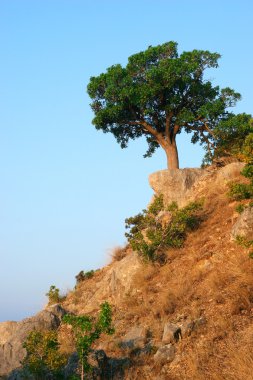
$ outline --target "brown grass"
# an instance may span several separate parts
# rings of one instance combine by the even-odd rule
[[[206,218],[197,230],[189,235],[182,249],[172,249],[165,252],[168,259],[164,266],[158,266],[143,264],[134,277],[131,289],[124,293],[123,289],[117,298],[110,297],[109,282],[102,282],[108,272],[127,254],[131,254],[130,249],[116,247],[112,254],[112,263],[97,273],[68,296],[65,302],[66,307],[78,313],[85,312],[87,302],[96,295],[95,291],[100,286],[107,289],[107,300],[113,305],[113,315],[116,332],[109,343],[106,337],[100,344],[101,347],[106,347],[107,355],[121,357],[123,353],[116,349],[116,343],[134,325],[141,324],[152,332],[151,342],[155,347],[160,344],[165,322],[177,323],[183,320],[190,321],[200,317],[206,317],[206,325],[199,328],[176,344],[176,359],[169,365],[159,366],[154,363],[152,356],[142,357],[126,373],[126,380],[140,379],[165,380],[253,380],[253,356],[251,348],[253,339],[252,319],[253,315],[253,262],[248,257],[248,251],[231,240],[230,236],[231,228],[237,216],[234,211],[236,203],[228,200],[224,188],[220,193],[210,179],[207,187],[202,189],[199,193],[206,196],[205,207]]]

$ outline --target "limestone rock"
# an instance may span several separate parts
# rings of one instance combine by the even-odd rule
[[[156,217],[156,221],[162,224],[163,227],[167,226],[171,221],[172,219],[172,213],[168,211],[160,211]]]
[[[169,345],[165,345],[159,348],[154,356],[154,361],[159,364],[162,365],[173,361],[175,357],[175,347],[171,344],[167,344]]]
[[[149,182],[156,195],[163,194],[165,204],[167,205],[174,201],[178,202],[179,207],[183,205],[185,201],[186,194],[192,187],[196,181],[200,179],[205,173],[204,169],[193,168],[189,169],[162,170],[154,173],[149,176]]]
[[[236,236],[241,236],[245,238],[247,240],[253,240],[253,207],[247,207],[242,213],[237,220],[234,226],[233,226],[231,234],[232,234],[232,238],[236,239]]]
[[[179,341],[182,336],[181,329],[180,327],[174,324],[170,323],[166,323],[164,327],[162,342],[165,344],[171,343]]]
[[[181,329],[182,338],[186,337],[191,335],[193,331],[195,331],[200,327],[206,325],[207,321],[205,317],[204,316],[190,321],[189,320],[184,322],[180,325]]]
[[[147,334],[147,329],[141,326],[136,326],[132,328],[131,328],[125,336],[121,342],[120,346],[123,348],[127,348],[131,349],[136,348],[141,348],[145,346]]]
[[[17,326],[17,322],[13,321],[7,321],[5,322],[1,322],[0,325],[0,345],[2,345],[15,333]]]
[[[41,330],[39,331],[55,329],[60,325],[60,315],[64,313],[63,309],[59,305],[55,305],[50,308],[42,311],[32,317],[23,320],[19,322],[6,322],[0,323],[1,340],[0,353],[0,376],[6,375],[20,366],[20,362],[25,358],[25,350],[23,347],[23,343],[30,332],[34,330]]]

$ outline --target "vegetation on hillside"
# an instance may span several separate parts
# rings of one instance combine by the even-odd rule
[[[180,210],[175,202],[171,203],[167,208],[164,206],[163,197],[162,195],[156,197],[148,209],[137,215],[126,219],[126,228],[130,231],[125,234],[132,248],[140,254],[140,256],[146,260],[154,262],[157,261],[161,263],[166,259],[165,250],[169,248],[178,248],[182,247],[186,238],[188,232],[197,228],[201,220],[201,211],[203,202],[193,202]]]
[[[85,373],[91,371],[92,367],[88,360],[88,356],[91,351],[91,348],[94,342],[99,339],[102,333],[112,335],[115,329],[112,326],[112,313],[111,308],[107,301],[101,305],[101,309],[96,321],[93,320],[90,316],[84,315],[79,316],[70,314],[65,315],[62,322],[72,326],[73,339],[77,353],[78,353],[80,366],[80,376],[81,380],[83,380]]]

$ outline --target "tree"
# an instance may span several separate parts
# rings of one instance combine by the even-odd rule
[[[205,145],[210,152],[213,147],[214,136],[213,131],[220,121],[227,119],[230,114],[226,109],[235,105],[236,101],[240,98],[240,94],[229,88],[220,89],[219,86],[213,86],[209,80],[204,80],[204,73],[207,68],[214,68],[218,67],[219,54],[200,50],[194,50],[190,52],[183,52],[180,56],[177,51],[177,43],[169,42],[155,47],[150,46],[147,50],[129,57],[127,65],[123,67],[119,64],[109,67],[106,72],[96,77],[91,77],[87,89],[92,101],[91,106],[95,116],[92,122],[98,130],[112,133],[122,148],[126,148],[130,139],[134,139],[144,136],[148,144],[148,149],[144,157],[151,156],[159,146],[163,148],[167,157],[168,169],[174,169],[179,168],[179,163],[176,140],[177,135],[183,130],[188,133],[192,133],[192,143],[200,142]]]
[[[230,115],[226,120],[221,121],[214,131],[216,139],[215,145],[215,149],[214,153],[216,157],[220,157],[226,155],[235,157],[242,161],[253,164],[253,119],[251,115],[243,113],[243,114],[234,115]]]
[[[94,321],[90,316],[84,315],[79,316],[75,315],[68,314],[64,316],[62,321],[72,326],[72,330],[73,332],[76,349],[79,357],[81,369],[81,380],[83,380],[85,372],[87,373],[92,368],[88,361],[88,356],[91,350],[92,344],[98,339],[102,333],[111,334],[115,331],[114,330],[111,325],[112,321],[112,314],[110,305],[105,301],[101,306],[100,312],[96,321]]]
[[[60,353],[59,349],[59,345],[56,331],[47,331],[43,332],[39,331],[32,331],[27,337],[23,345],[26,350],[26,356],[22,363],[25,371],[27,371],[34,376],[34,378],[39,380],[42,379],[50,378],[59,379],[63,377],[61,371],[66,362],[66,357]]]

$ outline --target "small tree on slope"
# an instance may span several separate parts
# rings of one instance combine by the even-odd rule
[[[134,139],[144,136],[148,144],[148,149],[144,157],[151,156],[159,146],[163,148],[167,157],[168,169],[174,169],[179,168],[179,163],[176,139],[177,135],[183,130],[192,134],[192,142],[196,143],[198,141],[206,146],[207,150],[212,151],[214,137],[213,130],[222,120],[226,120],[231,114],[227,111],[228,107],[234,106],[240,95],[230,88],[221,89],[217,86],[212,86],[211,82],[203,78],[204,73],[207,68],[214,68],[218,67],[219,54],[200,50],[194,50],[190,52],[183,52],[180,56],[177,51],[177,43],[169,42],[164,44],[149,48],[145,51],[130,56],[125,68],[119,64],[109,67],[106,72],[96,77],[91,77],[87,90],[92,100],[91,106],[95,115],[93,122],[96,128],[106,133],[111,132],[123,149],[127,146],[129,139]]]

